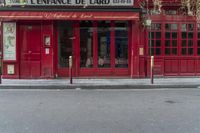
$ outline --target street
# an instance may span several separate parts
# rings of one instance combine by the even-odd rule
[[[200,133],[200,89],[185,88],[187,89],[119,89],[83,90],[78,89],[74,90],[45,90],[39,89],[35,90],[21,89],[4,89],[0,90],[0,133]]]

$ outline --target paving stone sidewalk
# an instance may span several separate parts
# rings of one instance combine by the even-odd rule
[[[73,84],[70,84],[70,83],[69,79],[4,79],[2,80],[2,84],[0,85],[0,89],[80,89],[130,89],[143,89],[164,88],[200,88],[200,77],[191,77],[187,78],[155,78],[154,80],[154,84],[151,84],[149,78],[141,79],[134,79],[126,78],[128,79],[122,78],[123,79],[118,78],[114,79],[109,78],[97,79],[93,78],[89,79],[90,78],[78,79],[73,79]]]

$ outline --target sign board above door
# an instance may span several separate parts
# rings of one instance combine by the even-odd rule
[[[5,5],[8,6],[81,6],[85,7],[90,6],[94,6],[98,7],[105,6],[133,6],[134,2],[134,0],[5,0]]]

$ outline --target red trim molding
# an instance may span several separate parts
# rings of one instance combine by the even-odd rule
[[[9,11],[7,12],[1,12],[0,15],[0,19],[5,20],[139,20],[139,13],[135,12],[27,12]]]

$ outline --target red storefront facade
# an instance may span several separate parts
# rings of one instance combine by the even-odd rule
[[[16,59],[12,60],[6,60],[4,57],[3,64],[3,78],[44,78],[67,77],[69,73],[69,64],[68,60],[71,55],[73,56],[73,76],[77,77],[88,76],[131,76],[131,49],[134,42],[132,38],[133,33],[132,32],[139,20],[139,12],[132,11],[130,12],[107,11],[103,12],[92,11],[92,12],[87,11],[81,12],[31,12],[3,11],[0,16],[4,19],[2,25],[2,29],[9,29],[4,25],[15,24],[16,26],[16,54],[15,52]]]
[[[154,74],[161,76],[198,76],[200,73],[200,36],[200,30],[199,25],[194,17],[185,16],[176,14],[163,14],[151,15],[152,23],[151,31],[143,25],[143,13],[137,1],[134,1],[134,6],[120,7],[109,7],[96,8],[88,7],[72,8],[66,9],[62,7],[59,9],[58,7],[42,9],[35,7],[2,7],[0,14],[1,18],[3,61],[3,78],[46,78],[69,77],[69,56],[73,55],[73,76],[78,77],[119,77],[142,78],[150,76],[150,54],[154,55],[154,65],[155,63]],[[174,7],[167,5],[165,10],[174,11]],[[15,31],[10,29],[15,26]],[[9,42],[10,43],[10,50],[8,46]],[[14,42],[15,46],[11,45]]]

